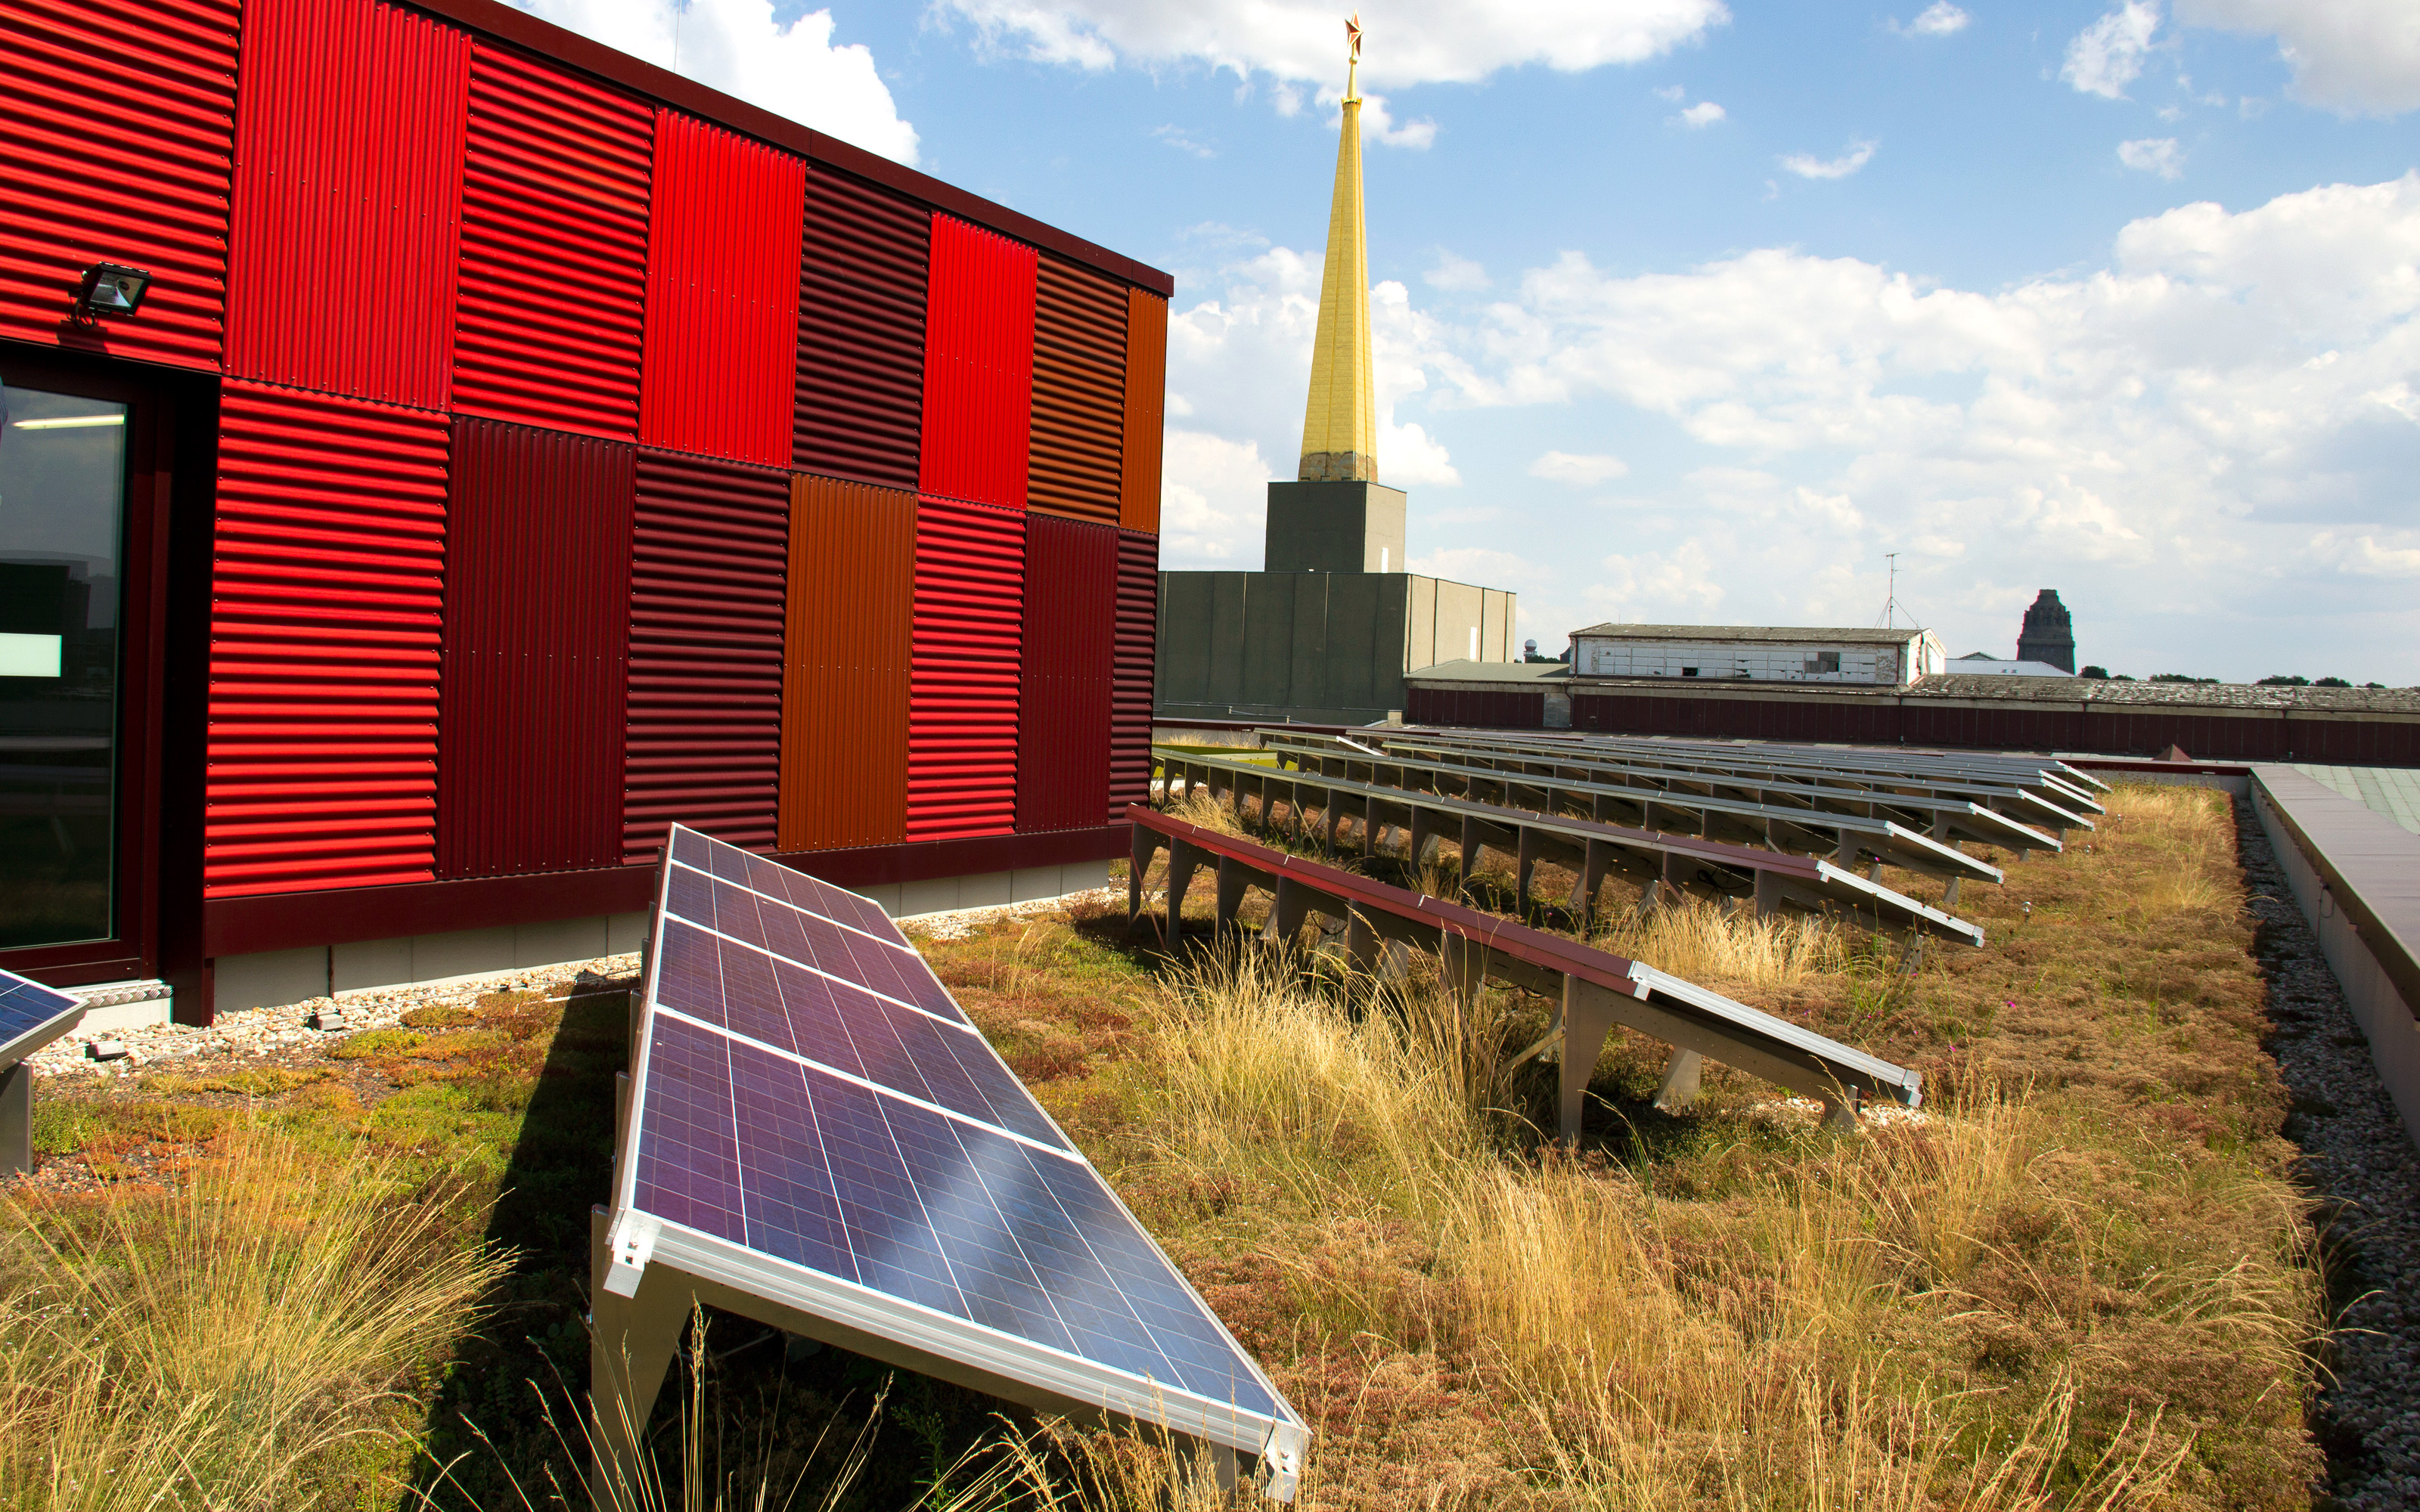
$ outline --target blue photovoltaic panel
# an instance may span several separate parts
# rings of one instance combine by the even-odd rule
[[[625,1199],[629,1209],[933,1313],[1263,1418],[1299,1423],[1217,1319],[972,1026],[896,927],[867,901],[675,826],[654,941]]]
[[[81,1012],[84,1005],[79,999],[11,973],[0,970],[0,1046],[10,1046],[66,1018]]]

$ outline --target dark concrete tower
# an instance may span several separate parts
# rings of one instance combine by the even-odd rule
[[[2071,673],[2075,671],[2074,640],[2070,611],[2061,602],[2056,590],[2043,589],[2024,615],[2017,650],[2017,659],[2041,662]]]

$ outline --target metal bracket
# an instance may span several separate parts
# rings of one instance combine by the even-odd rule
[[[605,1289],[619,1297],[634,1298],[661,1230],[661,1220],[650,1215],[628,1209],[616,1218],[607,1237],[611,1266],[603,1283]]]

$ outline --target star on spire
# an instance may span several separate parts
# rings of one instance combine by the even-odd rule
[[[1345,29],[1349,49],[1349,62],[1357,63],[1361,48],[1361,29],[1358,22],[1357,11],[1345,21]]]

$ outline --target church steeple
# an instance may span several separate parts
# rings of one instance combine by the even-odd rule
[[[1357,15],[1346,23],[1349,54],[1347,85],[1342,106],[1342,127],[1298,477],[1302,481],[1376,481],[1375,427],[1360,147],[1357,66],[1361,38]]]

